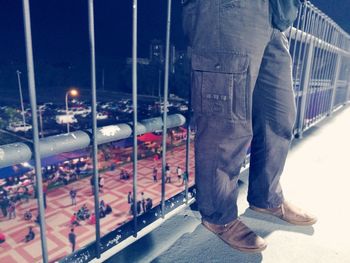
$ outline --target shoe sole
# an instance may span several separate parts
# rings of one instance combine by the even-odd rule
[[[310,226],[316,223],[317,221],[317,219],[312,220],[308,221],[298,221],[288,220],[282,217],[275,215],[270,212],[266,211],[265,209],[261,209],[253,207],[248,207],[253,211],[265,214],[276,217],[280,219],[293,225],[308,226]]]
[[[222,238],[211,229],[204,224],[202,221],[202,225],[207,229],[218,237],[228,245],[233,248],[242,252],[249,253],[258,253],[266,249],[267,248],[267,244],[264,244],[266,245],[260,248],[256,248],[254,249],[238,247],[234,245],[231,244]]]

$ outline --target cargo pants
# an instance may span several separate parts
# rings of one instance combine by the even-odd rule
[[[250,161],[248,199],[249,204],[263,208],[276,208],[284,201],[280,180],[292,137],[292,132],[296,116],[294,93],[292,87],[292,67],[287,40],[284,34],[271,25],[271,12],[268,0],[190,0],[185,2],[183,12],[183,25],[191,46],[192,80],[191,97],[196,129],[195,144],[195,180],[197,191],[196,199],[203,219],[214,224],[225,224],[237,218],[238,178],[242,164],[250,148]]]

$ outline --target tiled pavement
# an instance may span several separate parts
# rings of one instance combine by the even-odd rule
[[[70,253],[71,249],[68,239],[68,234],[70,230],[70,226],[69,221],[72,214],[76,211],[85,203],[92,212],[93,208],[93,196],[91,193],[90,178],[86,178],[63,187],[58,188],[48,192],[46,214],[47,244],[49,255],[49,260],[52,262]],[[0,244],[0,262],[12,263],[15,262],[41,262],[41,253],[40,232],[39,227],[33,220],[37,214],[37,200],[32,199],[27,203],[24,202],[17,205],[17,217],[10,220],[6,218],[0,217],[0,232],[5,233],[7,242]],[[114,171],[110,171],[101,173],[105,180],[104,192],[100,194],[100,199],[111,205],[114,212],[101,220],[101,236],[114,229],[122,223],[131,219],[128,213],[130,207],[127,202],[127,193],[132,190],[132,180],[119,180],[120,166]],[[152,158],[149,158],[138,161],[138,195],[140,200],[142,190],[145,194],[145,198],[149,197],[153,199],[153,205],[159,204],[161,195],[161,182],[160,178],[161,162],[155,163]],[[167,161],[171,167],[172,177],[172,184],[166,184],[166,196],[169,197],[185,189],[177,179],[175,172],[176,166],[179,165],[184,169],[185,165],[185,146],[182,145],[167,153]],[[95,236],[95,226],[87,223],[89,222],[81,222],[81,225],[75,228],[75,232],[77,236],[77,248],[84,246],[94,240]],[[193,148],[191,148],[190,157],[190,176],[189,185],[193,185],[194,181],[194,175]],[[34,227],[35,239],[27,243],[23,241],[30,225]],[[78,190],[76,206],[72,206],[69,195],[69,191],[73,186]],[[25,221],[23,217],[24,212],[29,209],[33,212],[33,218],[31,222]],[[153,183],[152,170],[155,164],[158,166],[158,183]],[[132,174],[132,162],[123,166]]]

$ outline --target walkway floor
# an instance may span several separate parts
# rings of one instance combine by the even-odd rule
[[[73,213],[86,203],[91,212],[94,206],[93,196],[91,194],[90,177],[70,184],[67,186],[58,188],[48,192],[46,215],[45,214],[48,242],[49,261],[53,261],[71,253],[71,248],[68,241],[68,234],[70,230],[69,220]],[[0,215],[0,232],[5,233],[7,242],[0,244],[0,262],[7,263],[27,263],[41,262],[41,256],[40,233],[39,226],[32,221],[30,222],[24,221],[23,217],[25,210],[31,210],[33,214],[33,220],[37,216],[37,201],[32,199],[27,203],[22,203],[17,206],[17,217],[13,219],[4,218]],[[127,200],[127,193],[132,190],[132,180],[119,180],[120,169],[118,167],[115,171],[102,173],[105,180],[105,185],[103,193],[100,193],[100,199],[111,205],[114,212],[101,220],[101,235],[105,234],[114,229],[120,224],[132,218],[128,215],[129,207]],[[155,164],[152,158],[149,158],[138,161],[138,199],[141,199],[141,192],[145,192],[145,198],[149,197],[153,199],[153,205],[159,204],[161,195],[161,180],[159,180],[161,168],[160,160],[157,162],[158,170],[158,183],[153,183],[152,170]],[[166,196],[169,197],[174,195],[179,192],[184,190],[184,186],[178,181],[175,172],[176,166],[179,165],[183,168],[185,167],[185,146],[180,146],[167,153],[167,160],[171,168],[172,174],[172,184],[166,184]],[[83,222],[75,230],[77,237],[77,248],[81,247],[93,241],[95,237],[95,226],[87,223],[89,222]],[[30,225],[34,227],[34,231],[36,235],[34,240],[27,243],[23,241]],[[78,190],[77,201],[77,205],[72,207],[69,192],[73,186]],[[132,162],[123,166],[132,174]],[[194,181],[193,174],[190,174],[190,180],[189,184],[193,185]],[[193,152],[190,152],[190,158],[193,160]],[[193,161],[190,162],[192,163],[191,171],[193,171]]]
[[[312,227],[293,226],[281,220],[251,211],[246,200],[247,184],[247,172],[242,175],[242,182],[238,205],[241,219],[254,230],[266,239],[269,245],[267,249],[261,253],[253,254],[245,254],[232,249],[201,225],[199,213],[188,209],[165,222],[162,226],[114,256],[106,262],[130,263],[135,262],[173,263],[178,262],[220,262],[255,263],[259,262],[272,263],[343,263],[350,262],[350,229],[349,225],[350,211],[349,203],[350,197],[349,151],[350,147],[350,108],[348,107],[335,113],[333,117],[324,121],[307,131],[303,139],[294,142],[285,167],[282,182],[283,187],[286,198],[299,206],[307,209],[317,215],[320,220]]]

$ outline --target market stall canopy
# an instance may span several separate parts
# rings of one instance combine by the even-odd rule
[[[137,138],[138,140],[143,142],[152,141],[161,141],[162,139],[162,135],[156,135],[152,133],[146,133],[142,135]]]
[[[15,166],[10,166],[2,168],[0,168],[0,179],[4,179],[13,176],[18,176],[22,175],[27,172],[33,169],[32,167],[20,165],[13,165]]]
[[[71,152],[61,153],[59,156],[63,158],[66,158],[66,160],[76,159],[77,158],[86,157],[90,156],[90,151],[87,149],[83,149],[74,151]]]
[[[52,165],[61,163],[68,160],[64,157],[59,155],[54,155],[56,156],[52,156],[44,158],[41,159],[41,163],[42,167],[44,167]],[[35,161],[33,160],[29,161],[30,165],[34,167],[35,165]]]
[[[112,141],[113,146],[117,147],[124,148],[132,147],[133,145],[133,138],[131,137],[129,138],[128,138],[120,140],[113,142]],[[137,143],[140,144],[140,142]]]

